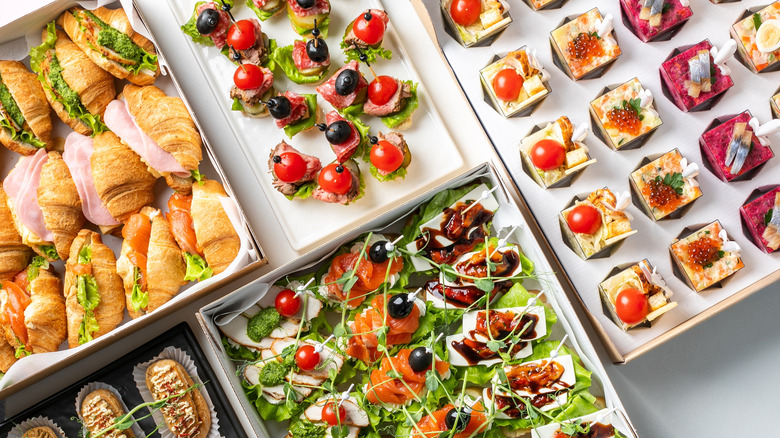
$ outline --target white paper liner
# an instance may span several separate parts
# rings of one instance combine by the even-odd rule
[[[84,422],[86,421],[81,414],[81,408],[83,401],[88,395],[96,390],[101,389],[107,390],[114,394],[119,401],[123,411],[123,415],[129,412],[130,409],[127,406],[118,390],[112,386],[102,382],[91,382],[84,386],[77,395],[75,402],[75,409],[80,419]],[[130,429],[136,438],[142,438],[147,436],[137,423],[133,423]],[[133,414],[134,419],[140,416],[143,416],[145,411],[142,410]]]
[[[15,426],[8,434],[6,438],[21,438],[24,433],[31,429],[38,427],[48,427],[54,431],[58,438],[66,438],[64,431],[52,420],[47,417],[40,416],[28,419]]]
[[[133,377],[137,387],[142,397],[145,402],[155,402],[154,398],[146,384],[146,370],[154,362],[164,359],[170,359],[179,362],[195,383],[203,383],[202,379],[198,375],[197,368],[194,362],[187,353],[175,347],[169,346],[164,349],[160,354],[149,361],[136,365],[133,370]],[[223,438],[219,431],[218,419],[215,408],[205,387],[205,386],[198,388],[205,400],[211,415],[211,428],[208,434],[205,438]],[[162,438],[178,438],[174,433],[169,430],[161,413],[157,410],[152,417],[159,426],[158,432]]]

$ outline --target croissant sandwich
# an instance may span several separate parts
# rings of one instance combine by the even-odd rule
[[[112,331],[123,320],[125,303],[121,280],[116,271],[116,261],[113,251],[103,243],[99,234],[86,229],[80,231],[71,248],[70,257],[66,264],[65,283],[68,341],[71,349]]]
[[[116,96],[113,76],[93,63],[88,56],[61,31],[57,30],[52,20],[42,34],[43,44],[30,50],[30,63],[32,70],[38,74],[38,79],[43,87],[46,97],[57,115],[75,131],[85,135],[91,135],[106,130],[101,118],[107,106]]]
[[[154,310],[167,302],[176,295],[185,281],[185,264],[180,250],[173,236],[169,222],[157,209],[146,207],[141,212],[131,216],[122,230],[123,243],[120,256],[117,262],[117,271],[123,280],[127,307],[131,317],[136,318]]]
[[[89,11],[75,6],[63,13],[57,22],[80,49],[98,66],[120,79],[125,79],[137,85],[151,85],[160,73],[157,56],[154,46],[149,40],[134,31],[123,9],[110,9],[102,7]]]
[[[109,104],[105,114],[105,121],[108,127],[120,137],[132,150],[136,152],[155,175],[163,176],[170,187],[177,191],[190,193],[193,177],[199,175],[197,169],[202,158],[201,139],[195,125],[181,99],[177,97],[168,96],[161,90],[154,86],[139,87],[128,83],[124,88],[122,96],[123,100],[115,100]]]
[[[169,212],[167,216],[174,236],[182,251],[186,264],[185,281],[203,280],[223,272],[237,256],[240,245],[239,237],[224,209],[220,198],[228,197],[221,184],[213,180],[205,180],[193,185],[191,196],[175,192],[168,201]]]
[[[198,438],[205,438],[211,428],[210,410],[203,396],[198,388],[186,391],[194,385],[193,381],[186,371],[178,362],[168,359],[163,359],[150,364],[146,372],[146,384],[156,402],[171,396],[184,393],[182,396],[173,398],[164,406],[160,410],[170,431],[177,437]]]
[[[11,212],[16,229],[25,244],[32,247],[34,251],[50,260],[67,259],[72,241],[84,223],[82,208],[77,189],[66,164],[58,152],[40,149],[35,155],[21,157],[12,171],[3,182],[3,188],[6,194],[7,206]]]
[[[153,202],[156,178],[148,172],[146,167],[135,153],[122,143],[114,133],[108,131],[96,135],[92,138],[73,132],[66,139],[63,155],[78,190],[83,212],[88,221],[100,226],[102,231],[106,232],[124,222],[132,215]]]
[[[114,393],[106,389],[96,389],[85,396],[80,406],[79,413],[89,434],[96,434],[113,425],[114,420],[126,414],[121,402]],[[109,438],[136,438],[130,428],[122,430],[118,429],[114,429],[102,436]]]
[[[56,351],[66,338],[66,319],[65,304],[60,279],[52,271],[47,260],[37,255],[28,267],[16,275],[13,281],[2,281],[0,291],[0,319],[3,325],[5,339],[14,349],[17,358],[33,354]]]
[[[30,72],[21,62],[15,61],[0,60],[0,142],[9,149],[24,155],[34,154],[38,148],[50,149],[52,145],[51,136],[52,126],[50,114],[50,108],[45,96],[44,91],[35,74]]]
[[[17,360],[14,348],[7,342],[3,336],[0,336],[0,373],[7,373],[10,368]],[[5,325],[0,322],[0,332],[5,332]]]
[[[21,237],[14,226],[13,216],[8,206],[7,197],[4,190],[0,186],[0,281],[11,280],[16,273],[24,269],[27,265],[33,253],[32,249],[25,245]]]

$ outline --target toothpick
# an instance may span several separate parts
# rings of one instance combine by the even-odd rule
[[[322,352],[324,348],[326,343],[327,343],[335,337],[335,335],[331,334],[327,339],[315,347],[315,352],[320,353]]]
[[[593,423],[599,423],[613,413],[616,409],[617,408],[609,408],[603,413],[594,419]]]
[[[295,292],[295,297],[297,297],[301,294],[306,291],[309,286],[314,280],[313,276],[305,285],[301,286],[298,287],[296,293]]]
[[[405,236],[401,235],[393,241],[391,242],[387,242],[385,245],[385,250],[389,252],[394,250],[395,249],[395,245]]]
[[[545,294],[545,291],[540,291],[540,292],[532,297],[526,304],[526,308],[531,307],[535,305],[539,298]]]
[[[491,252],[490,257],[492,257],[498,250],[500,248],[506,245],[507,244],[507,240],[514,232],[518,227],[517,226],[513,226],[507,234],[506,236],[498,240],[498,243],[495,249]]]
[[[378,76],[375,72],[368,61],[367,55],[363,53],[361,49],[360,48],[356,46],[355,48],[358,52],[360,61],[362,61],[368,68],[374,77],[375,80]]]
[[[564,346],[564,344],[568,338],[569,334],[566,334],[559,344],[556,348],[556,349],[550,352],[550,358],[557,358],[559,354],[560,349]]]
[[[340,399],[338,403],[338,407],[340,408],[343,403],[350,397],[350,393],[354,387],[354,384],[351,384],[349,388],[340,395]]]
[[[439,334],[433,343],[434,345],[437,344],[444,334],[443,332]],[[426,347],[426,352],[431,353],[433,353],[433,351],[430,347]]]
[[[483,191],[480,197],[469,205],[468,207],[461,212],[461,216],[462,215],[472,208],[475,205],[488,198],[489,195],[496,190],[497,190],[498,186],[496,186],[492,188],[493,189]]]
[[[234,17],[230,11],[231,7],[231,6],[226,3],[225,0],[219,0],[222,4],[222,8],[228,15],[231,21],[231,22],[235,23],[236,21]]]
[[[409,294],[408,295],[408,299],[409,301],[413,301],[416,300],[417,295],[422,289],[422,287],[419,287],[417,290]]]

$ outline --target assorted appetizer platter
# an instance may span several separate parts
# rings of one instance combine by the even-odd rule
[[[213,289],[218,280],[228,278],[247,265],[261,266],[265,261],[222,172],[171,76],[160,77],[159,53],[150,41],[134,31],[123,9],[71,7],[41,26],[40,34],[22,61],[0,59],[0,129],[2,185],[0,189],[1,240],[0,245],[0,368],[0,388],[15,391],[76,357],[83,357],[152,321],[163,307],[165,313]]]
[[[148,436],[205,438],[225,436],[246,437],[237,417],[226,400],[222,388],[218,385],[215,374],[199,346],[194,334],[186,324],[182,323],[151,340],[142,347],[118,358],[93,374],[57,393],[51,395],[28,409],[0,423],[0,432],[5,436],[17,438],[63,438],[67,436],[102,436],[131,438]]]
[[[415,201],[420,206],[393,218],[390,227],[372,231],[356,230],[341,242],[280,268],[200,310],[200,321],[245,410],[261,420],[257,434],[294,437],[357,436],[420,437],[445,434],[454,437],[545,436],[556,427],[568,431],[579,418],[597,419],[617,437],[635,436],[617,398],[560,287],[516,206],[505,195],[490,167],[484,165]]]
[[[170,3],[170,14],[165,20],[182,31],[179,39],[195,57],[218,106],[212,110],[223,113],[262,190],[269,200],[291,246],[298,251],[311,250],[342,233],[401,204],[406,200],[466,170],[460,152],[452,141],[409,56],[397,37],[393,22],[402,18],[388,15],[379,1],[363,0],[347,4],[285,0],[287,14],[259,13],[279,2],[227,2],[197,2],[177,0]]]
[[[518,0],[510,3],[513,21],[490,46],[464,49],[449,34],[449,21],[432,5],[426,5],[443,51],[471,104],[545,234],[612,359],[617,362],[632,360],[668,339],[702,320],[696,315],[712,313],[752,293],[761,278],[778,278],[778,264],[769,245],[776,243],[771,219],[775,201],[769,193],[778,183],[775,151],[777,140],[777,77],[771,72],[777,64],[775,12],[780,3],[719,5],[711,2],[594,1],[585,8],[567,4],[561,9],[537,13]],[[537,48],[536,57],[541,65],[555,64],[559,69],[547,69],[551,93],[533,111],[508,118],[496,112],[484,89],[481,67],[520,47]],[[690,265],[682,252],[673,257],[672,246],[683,247],[685,237],[714,222],[728,232],[728,239],[719,238],[701,251],[702,265]],[[568,164],[575,136],[560,118],[564,114],[572,127],[589,126],[594,135],[585,139],[587,146],[572,163],[589,163],[585,169]],[[615,289],[606,294],[599,285],[645,259],[651,275],[631,274],[630,285],[613,278]],[[602,211],[586,203],[590,194],[607,187],[619,201]],[[637,235],[609,234],[607,219],[625,213],[626,231]],[[633,306],[635,313],[622,320],[615,310],[618,305]],[[633,289],[633,299],[616,300],[623,288]]]

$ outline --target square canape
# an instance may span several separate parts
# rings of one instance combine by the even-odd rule
[[[728,89],[734,85],[733,81],[729,75],[724,74],[719,67],[715,65],[715,60],[711,53],[712,45],[707,39],[697,44],[689,47],[675,49],[667,60],[662,64],[660,72],[665,93],[676,106],[685,112],[707,110],[712,108]]]
[[[754,73],[759,73],[777,70],[780,66],[780,26],[780,1],[776,1],[756,12],[746,11],[739,20],[732,26],[730,32],[732,37],[737,43],[737,52],[742,63]]]
[[[551,32],[551,43],[555,57],[565,73],[575,80],[598,77],[620,56],[621,50],[613,34],[613,19],[610,13],[604,18],[596,7],[572,20],[567,19],[557,28]]]
[[[441,0],[441,7],[447,26],[445,27],[449,32],[459,43],[465,47],[488,45],[513,21],[509,13],[509,6],[504,0],[480,0],[481,11],[478,18],[473,22],[469,23],[465,22],[458,23],[453,17],[450,11],[454,0]]]
[[[630,174],[630,184],[638,205],[646,215],[655,221],[666,219],[675,219],[680,218],[693,202],[701,196],[702,192],[695,178],[698,174],[698,166],[694,163],[688,163],[687,159],[683,158],[678,149],[674,149],[654,159],[645,158],[640,167]]]
[[[570,185],[576,177],[588,166],[597,161],[591,158],[587,146],[582,142],[587,134],[587,129],[575,128],[566,116],[562,116],[556,121],[537,126],[522,140],[519,147],[524,169],[541,188],[554,188]]]
[[[751,123],[752,115],[748,110],[735,116],[726,116],[715,120],[700,138],[700,146],[705,164],[720,179],[727,182],[750,179],[758,173],[767,161],[773,157],[774,153],[768,144],[763,144],[753,131],[758,121]]]
[[[731,239],[717,220],[685,236],[689,232],[688,228],[683,232],[683,236],[675,240],[670,246],[670,250],[673,261],[678,270],[677,274],[696,292],[700,292],[723,281],[744,267],[741,257],[741,247]]]
[[[585,260],[596,258],[608,257],[624,239],[637,232],[631,228],[630,217],[624,210],[630,203],[630,194],[621,192],[620,198],[607,188],[602,188],[591,193],[584,199],[577,197],[559,214],[559,219],[564,241],[578,256]]]
[[[771,107],[772,115],[773,113],[774,118],[780,118],[780,89],[779,92],[773,96],[770,103]]]
[[[535,54],[523,47],[502,57],[496,56],[492,63],[480,70],[480,80],[494,107],[505,117],[511,117],[517,115],[526,115],[535,109],[535,105],[539,103],[550,94],[551,90],[547,82],[549,75],[544,69]],[[511,87],[496,89],[497,82],[507,83],[512,81],[523,84],[519,89]]]
[[[758,247],[766,253],[771,253],[780,249],[780,186],[769,186],[760,188],[755,190],[748,199],[748,201],[741,206],[740,211],[743,225],[746,230],[746,234],[753,242]]]
[[[693,14],[688,0],[620,0],[621,8],[625,24],[643,42],[667,40],[677,33]]]
[[[602,302],[606,312],[617,326],[625,331],[637,327],[650,327],[653,321],[663,314],[676,307],[677,303],[671,301],[672,292],[667,286],[661,275],[645,259],[637,263],[617,267],[613,269],[605,280],[600,283],[599,290]],[[638,304],[645,311],[633,312],[629,308]],[[617,305],[618,301],[625,303],[627,307]],[[641,305],[643,299],[647,306]]]
[[[568,0],[524,0],[526,4],[530,7],[535,11],[555,9],[561,8]]]
[[[644,88],[637,78],[635,78],[613,89],[605,88],[600,96],[593,100],[590,104],[590,112],[593,122],[594,130],[608,146],[615,150],[632,149],[641,146],[651,134],[663,123],[654,106],[652,93]]]

